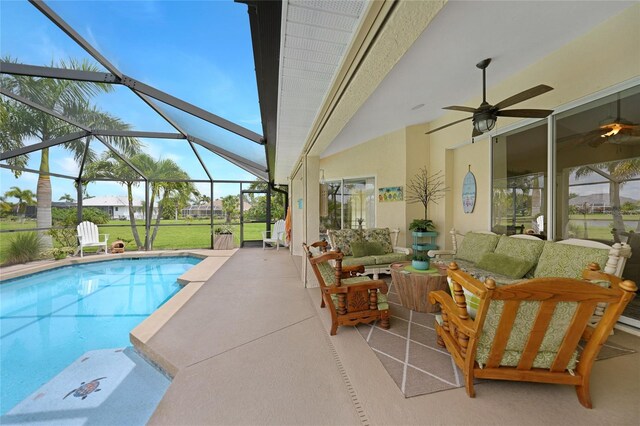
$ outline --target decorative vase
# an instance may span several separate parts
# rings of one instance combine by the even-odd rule
[[[414,269],[421,270],[428,270],[430,265],[430,264],[429,260],[412,260],[412,266]]]

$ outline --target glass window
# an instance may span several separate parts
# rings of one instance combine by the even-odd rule
[[[601,240],[611,242],[620,238],[620,233],[632,231],[640,232],[638,217],[640,206],[640,88],[636,87],[582,106],[558,115],[556,122],[556,146],[555,150],[556,164],[556,239],[579,238]]]
[[[493,176],[492,231],[501,234],[510,234],[527,232],[543,236],[546,232],[546,220],[545,216],[546,206],[547,148],[547,123],[543,121],[494,138],[492,154],[493,162]]]
[[[367,178],[345,179],[337,181],[331,181],[321,184],[320,194],[321,198],[320,207],[320,231],[322,235],[329,229],[342,229],[375,228],[375,180],[372,176]]]

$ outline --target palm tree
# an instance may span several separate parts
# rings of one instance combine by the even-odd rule
[[[624,221],[621,213],[620,188],[630,179],[640,175],[640,158],[629,159],[579,167],[575,172],[575,177],[580,177],[595,173],[599,174],[608,180],[610,187],[609,191],[610,203],[612,208],[613,224],[613,228],[620,231],[625,231]]]
[[[156,198],[160,198],[154,229],[149,240],[150,249],[152,249],[159,227],[164,206],[168,204],[169,200],[173,197],[179,198],[182,203],[186,202],[191,196],[195,190],[195,186],[190,182],[162,182],[163,179],[189,179],[189,175],[181,169],[179,165],[172,160],[168,159],[160,159],[152,165],[153,169],[149,171],[148,177],[154,180],[151,186],[152,187],[150,205],[154,205]]]
[[[228,195],[222,198],[222,208],[225,214],[226,222],[227,224],[231,223],[231,219],[239,210],[239,201],[238,196]]]
[[[58,199],[60,200],[58,201],[64,201],[69,203],[73,203],[75,200],[70,194],[66,193]]]
[[[16,215],[20,215],[20,212],[25,213],[27,205],[33,205],[35,201],[35,195],[32,191],[27,189],[23,190],[16,186],[12,186],[9,191],[5,192],[5,197],[16,198],[18,201],[16,205]]]
[[[111,151],[105,151],[99,159],[86,165],[84,173],[84,177],[89,181],[96,178],[105,178],[117,181],[126,186],[127,190],[129,218],[132,233],[137,247],[145,246],[141,240],[137,229],[133,203],[133,195],[132,188],[140,183],[136,181],[142,177],[121,159]],[[129,158],[129,161],[137,167],[145,174],[144,167],[153,162],[152,158],[146,154],[137,154]]]
[[[111,92],[113,88],[110,84],[8,75],[1,75],[0,80],[1,86],[40,105],[81,123],[91,128],[117,130],[127,130],[131,127],[120,119],[100,110],[89,101],[99,93]],[[50,115],[31,108],[11,99],[0,100],[0,148],[4,151],[24,146],[25,139],[34,138],[39,141],[45,141],[75,132],[77,128]],[[41,149],[41,156],[37,189],[37,227],[48,228],[52,226],[51,209],[51,184],[49,174],[49,148]],[[121,137],[104,137],[111,143],[129,156],[138,151],[141,145],[137,138]],[[89,71],[100,71],[97,66],[86,61],[69,60],[69,62],[61,61],[56,66],[60,68]],[[80,160],[84,154],[85,144],[83,140],[76,140],[60,145],[72,152],[76,160]],[[46,248],[52,245],[50,236],[40,230]],[[28,155],[15,158],[14,163],[25,166]],[[95,159],[95,153],[91,151],[87,153],[87,160]],[[3,61],[12,61],[12,58],[4,58]]]

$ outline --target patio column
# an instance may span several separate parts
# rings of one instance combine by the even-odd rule
[[[304,190],[303,201],[303,238],[305,242],[312,243],[319,240],[319,227],[320,223],[319,212],[320,205],[319,201],[320,191],[320,160],[319,156],[306,156],[303,163],[303,186]],[[311,269],[307,267],[307,262],[305,258],[304,267],[305,275],[304,277],[305,287],[309,286],[309,283],[314,283],[314,280],[308,280],[308,274],[312,273]]]

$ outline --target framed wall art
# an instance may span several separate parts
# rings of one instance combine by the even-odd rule
[[[391,187],[379,188],[378,201],[382,202],[403,201],[403,189],[402,185],[397,187]]]

